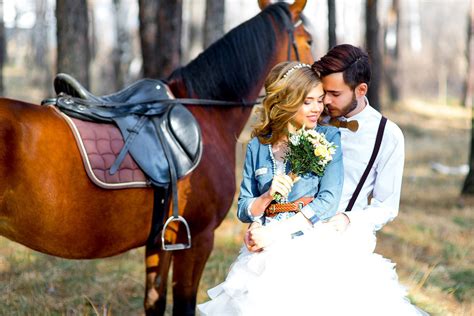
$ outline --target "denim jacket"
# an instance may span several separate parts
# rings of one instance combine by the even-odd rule
[[[328,141],[336,145],[336,151],[331,162],[325,168],[324,175],[320,177],[312,173],[303,175],[300,180],[295,183],[288,197],[288,201],[294,201],[302,197],[314,196],[314,200],[303,208],[300,212],[314,224],[320,220],[325,220],[335,215],[338,206],[342,191],[343,181],[343,170],[342,151],[340,139],[340,133],[334,126],[318,126],[315,131],[325,134]],[[239,219],[243,222],[248,223],[256,219],[249,214],[249,207],[254,200],[265,192],[269,190],[274,174],[275,167],[270,153],[271,147],[260,143],[256,136],[248,144],[243,171],[243,179],[240,187],[240,191],[237,214]],[[286,170],[291,170],[291,166],[287,163]]]

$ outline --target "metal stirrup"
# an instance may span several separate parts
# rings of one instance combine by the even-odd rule
[[[167,251],[180,250],[187,249],[191,248],[191,235],[188,223],[186,221],[183,217],[178,215],[176,218],[174,215],[168,218],[163,227],[162,232],[161,240],[162,242],[162,249]],[[187,243],[171,244],[166,244],[165,241],[165,233],[168,226],[171,222],[182,222],[184,225],[186,229],[187,235]]]

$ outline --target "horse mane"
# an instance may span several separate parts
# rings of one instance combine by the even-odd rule
[[[275,53],[278,32],[284,32],[286,27],[291,24],[291,17],[288,3],[277,3],[267,7],[256,16],[233,29],[213,44],[187,65],[177,69],[169,76],[168,81],[181,79],[184,83],[189,97],[195,97],[218,100],[225,100],[242,101],[242,97],[248,95],[251,90],[262,78],[262,74],[267,72],[271,60]]]

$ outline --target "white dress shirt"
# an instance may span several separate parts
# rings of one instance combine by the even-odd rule
[[[385,129],[379,152],[373,166],[351,211],[346,213],[352,221],[366,221],[372,224],[375,230],[382,228],[384,224],[394,219],[398,215],[404,161],[404,138],[401,130],[396,124],[388,120]],[[342,194],[337,212],[344,212],[364,172],[372,154],[381,115],[378,111],[371,107],[366,99],[367,106],[359,113],[346,120],[357,120],[359,124],[358,130],[353,132],[345,128],[340,128],[344,168],[344,182]]]

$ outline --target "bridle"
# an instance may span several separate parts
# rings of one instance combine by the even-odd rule
[[[292,24],[290,20],[290,23],[286,23],[287,25],[286,30],[287,28],[288,36],[288,43],[287,56],[287,60],[289,61],[291,57],[291,51],[293,47],[297,61],[300,61],[300,58],[298,49],[294,36],[294,32],[297,27],[303,23],[302,19],[300,18],[296,23]]]

